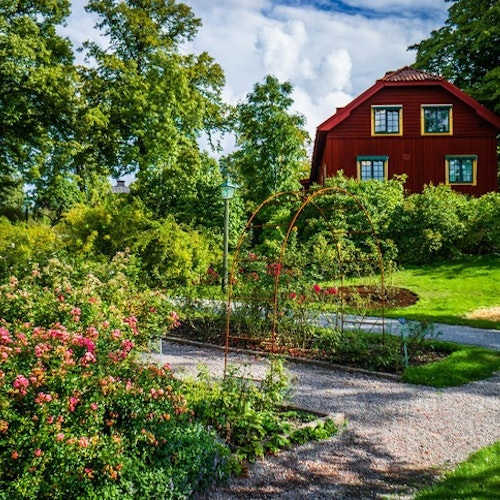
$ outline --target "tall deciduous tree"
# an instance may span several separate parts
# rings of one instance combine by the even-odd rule
[[[57,34],[56,29],[69,15],[70,0],[49,1],[45,0],[0,0],[0,166],[2,178],[20,189],[25,182],[33,182],[46,176],[46,168],[57,157],[66,155],[71,139],[74,113],[76,72],[73,63],[73,55],[70,42]],[[0,204],[8,202],[3,197],[3,189],[0,193]]]
[[[500,2],[496,0],[445,0],[452,4],[448,11],[448,17],[443,27],[432,32],[430,37],[410,47],[411,50],[417,50],[416,67],[440,74],[491,109],[500,114]]]
[[[300,178],[306,176],[307,144],[310,138],[305,128],[305,116],[291,112],[293,85],[289,82],[280,83],[276,77],[268,75],[262,84],[258,83],[254,86],[253,92],[247,95],[247,99],[236,106],[235,115],[235,124],[237,149],[228,159],[237,176],[242,188],[242,196],[253,205],[258,204],[274,193],[282,191],[300,189]]]
[[[86,162],[109,165],[115,176],[134,172],[137,177],[135,191],[159,216],[176,210],[176,205],[186,212],[186,204],[197,203],[197,185],[207,176],[206,165],[197,142],[200,134],[218,129],[223,123],[223,106],[221,95],[224,79],[223,71],[206,52],[198,55],[189,54],[184,45],[193,39],[201,24],[188,5],[172,0],[90,0],[86,10],[99,15],[98,27],[107,39],[107,47],[94,43],[87,43],[88,56],[96,61],[95,68],[87,70],[87,88],[88,108],[94,110],[100,121],[92,136],[92,149],[83,158]]]

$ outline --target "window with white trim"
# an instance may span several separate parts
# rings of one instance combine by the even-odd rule
[[[452,109],[452,105],[440,104],[434,104],[430,105],[421,105],[421,129],[422,135],[433,134],[451,135],[453,131]]]
[[[456,184],[465,184],[476,185],[477,181],[477,155],[448,155],[445,157],[446,167],[446,180],[447,184],[455,185]]]
[[[372,135],[402,135],[402,105],[375,105],[371,107],[371,127]]]
[[[359,180],[383,180],[387,179],[388,160],[389,156],[357,156],[357,171]]]

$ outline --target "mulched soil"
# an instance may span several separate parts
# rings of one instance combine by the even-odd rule
[[[387,287],[383,294],[378,287],[362,286],[343,286],[338,288],[338,294],[341,295],[345,303],[349,307],[353,307],[360,306],[367,309],[398,308],[404,308],[415,304],[418,300],[418,296],[408,289],[399,287]]]

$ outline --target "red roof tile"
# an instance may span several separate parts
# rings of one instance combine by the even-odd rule
[[[388,72],[380,79],[383,81],[397,82],[410,81],[428,81],[445,80],[442,76],[435,75],[428,72],[416,69],[409,66],[406,66],[397,70]]]

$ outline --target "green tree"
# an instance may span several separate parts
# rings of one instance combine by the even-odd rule
[[[60,171],[51,172],[52,175],[37,179],[34,184],[36,189],[34,190],[35,200],[35,204],[33,208],[33,214],[37,219],[41,219],[45,222],[49,222],[52,226],[61,220],[67,210],[77,203],[86,201],[84,194],[80,189],[74,174],[70,173],[64,173],[62,168]]]
[[[500,114],[500,2],[496,0],[445,0],[452,4],[448,10],[448,17],[443,27],[432,32],[430,37],[410,47],[410,50],[417,50],[415,66],[441,75],[494,111]]]
[[[257,83],[245,101],[238,104],[234,114],[237,148],[226,160],[234,172],[242,188],[242,196],[253,205],[259,204],[275,192],[300,189],[300,178],[306,175],[307,151],[306,147],[310,137],[304,128],[305,116],[290,111],[293,101],[292,97],[293,87],[290,82],[280,83],[276,77],[268,75],[262,84]]]
[[[8,171],[4,173],[0,171],[0,216],[4,216],[13,221],[17,220],[21,215],[21,206],[24,198],[22,178],[13,175]]]
[[[76,73],[73,63],[73,55],[70,42],[56,33],[56,27],[64,22],[69,13],[70,0],[49,1],[45,0],[0,0],[0,107],[2,119],[0,125],[0,166],[3,175],[17,181],[30,182],[44,175],[45,167],[59,151],[65,149],[71,136]]]
[[[206,178],[209,185],[211,181],[209,169],[198,144],[201,134],[214,132],[223,126],[224,107],[221,98],[224,76],[222,70],[206,52],[196,55],[186,53],[186,43],[192,40],[201,25],[188,5],[172,0],[90,0],[86,10],[99,16],[97,27],[105,34],[109,43],[106,48],[90,42],[85,45],[88,58],[95,60],[95,66],[85,70],[85,93],[88,101],[86,113],[98,122],[89,137],[90,148],[81,157],[80,164],[108,165],[112,174],[117,177],[126,173],[135,173],[137,180],[135,191],[158,216],[170,213],[183,219],[188,207],[200,201],[195,187]]]

